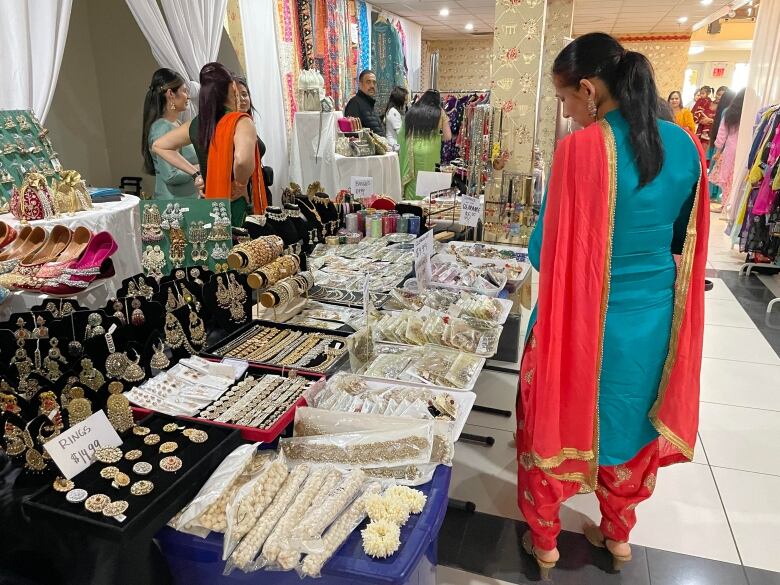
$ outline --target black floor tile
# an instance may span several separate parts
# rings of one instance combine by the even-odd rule
[[[776,353],[780,356],[780,310],[776,310],[771,314],[766,313],[767,304],[776,297],[763,282],[755,276],[746,277],[730,271],[719,271],[718,277],[721,278],[737,299],[740,304]]]
[[[524,585],[539,582],[539,570],[534,559],[522,551],[521,540],[528,527],[525,523],[477,512],[465,523],[460,511],[455,514],[449,511],[442,532],[459,529],[465,525],[465,532],[458,551],[452,543],[443,544],[440,535],[439,548],[439,563],[465,571],[491,578]],[[632,546],[634,560],[619,573],[611,573],[611,559],[605,551],[592,547],[582,535],[562,531],[559,541],[561,559],[551,575],[554,583],[560,585],[650,585],[646,552],[643,547]]]
[[[711,560],[653,549],[647,549],[647,557],[649,568],[651,585],[748,585],[743,566],[739,565]]]
[[[746,567],[746,569],[749,585],[780,585],[780,573],[763,570],[754,568]]]
[[[438,556],[440,564],[450,565],[459,558],[460,552],[462,546],[469,522],[473,514],[450,506],[447,511],[444,522],[438,536]]]

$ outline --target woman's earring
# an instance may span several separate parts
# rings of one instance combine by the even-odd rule
[[[591,118],[596,119],[598,114],[598,108],[595,102],[592,97],[588,97],[587,106],[589,114]]]
[[[171,111],[175,111],[176,109],[175,103],[172,101],[170,102],[169,103],[169,108]]]

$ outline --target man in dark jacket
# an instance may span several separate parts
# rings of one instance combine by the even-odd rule
[[[380,118],[374,110],[375,105],[376,85],[376,76],[374,72],[370,70],[363,70],[359,76],[359,89],[356,95],[348,101],[343,113],[347,117],[355,117],[360,119],[363,127],[371,129],[372,131],[381,136],[385,136],[385,127]]]

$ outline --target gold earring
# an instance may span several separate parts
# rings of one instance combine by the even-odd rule
[[[175,111],[176,109],[175,103],[172,101],[170,102],[169,103],[169,108],[171,111]]]
[[[598,114],[598,108],[595,102],[592,97],[588,97],[587,106],[589,114],[591,118],[596,119]]]

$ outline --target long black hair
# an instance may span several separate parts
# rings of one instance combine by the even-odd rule
[[[407,137],[413,134],[420,136],[430,136],[439,130],[440,121],[442,113],[441,94],[436,90],[427,90],[409,109],[404,118],[405,129],[405,133]]]
[[[386,116],[390,108],[396,108],[399,113],[403,113],[407,101],[408,91],[406,88],[399,86],[395,86],[391,92],[385,109],[384,116]]]
[[[744,89],[736,94],[728,108],[724,111],[723,118],[723,122],[729,130],[739,126],[742,113],[745,94],[745,90]]]
[[[630,140],[639,172],[639,186],[645,186],[659,174],[663,164],[664,154],[657,121],[658,97],[652,66],[646,57],[640,53],[626,50],[616,39],[605,33],[590,33],[577,38],[560,52],[553,65],[553,73],[564,85],[577,88],[583,79],[597,77],[605,83],[612,96],[619,104],[620,111],[630,126]]]
[[[152,79],[144,100],[142,134],[142,154],[144,161],[143,167],[145,172],[151,175],[156,175],[154,163],[150,150],[149,139],[150,128],[155,121],[163,116],[167,107],[167,99],[166,94],[169,89],[176,93],[186,82],[177,72],[167,68],[161,68],[154,72]]]
[[[229,89],[234,80],[230,72],[221,63],[214,62],[204,65],[200,72],[200,81],[201,87],[199,97],[199,110],[198,145],[204,152],[208,152],[209,146],[219,121],[225,114],[225,106],[229,93]]]
[[[727,88],[726,90],[722,95],[718,103],[713,125],[710,131],[710,136],[714,139],[717,135],[725,111],[731,104],[736,94]]]

